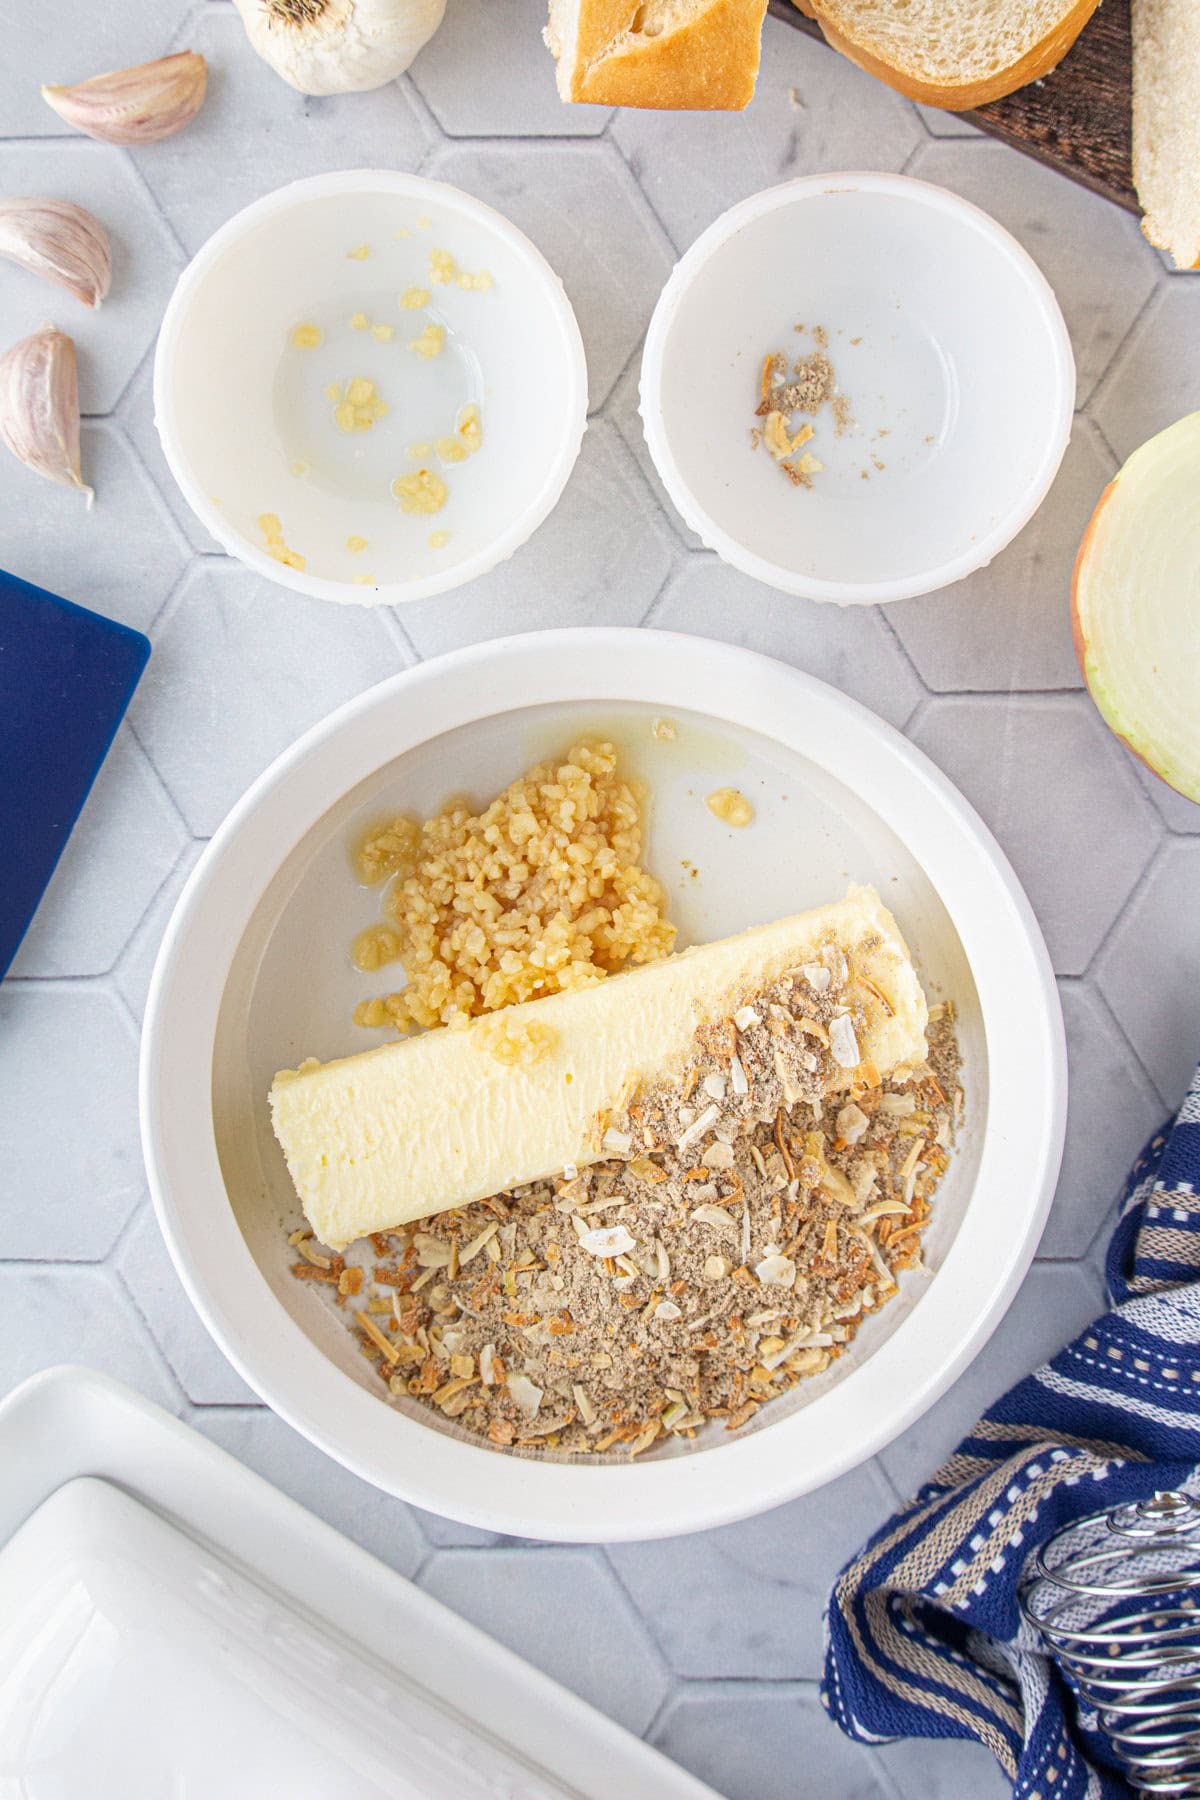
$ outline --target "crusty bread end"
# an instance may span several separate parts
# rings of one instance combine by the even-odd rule
[[[761,33],[767,0],[640,0],[552,0],[546,41],[558,60],[557,79],[563,100],[603,105],[680,110],[742,110],[753,96],[759,63]]]
[[[990,9],[985,18],[975,12],[973,0],[953,0],[942,9],[931,1],[897,14],[885,0],[793,0],[802,12],[817,20],[829,45],[910,99],[945,110],[962,111],[986,104],[1048,74],[1068,51],[1100,2],[1095,0],[1010,0],[1009,17]]]
[[[1135,184],[1144,209],[1143,231],[1151,244],[1170,253],[1178,269],[1200,269],[1200,8],[1195,0],[1133,0],[1133,168]]]

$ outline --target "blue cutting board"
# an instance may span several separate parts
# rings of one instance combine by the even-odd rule
[[[9,967],[89,793],[151,652],[144,635],[0,571],[0,979]]]

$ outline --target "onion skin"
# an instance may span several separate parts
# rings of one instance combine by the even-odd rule
[[[1070,599],[1070,616],[1073,645],[1081,674],[1090,691],[1086,662],[1086,644],[1080,611],[1079,594],[1081,575],[1101,513],[1115,493],[1119,479],[1119,474],[1106,485],[1087,524],[1073,563]]]

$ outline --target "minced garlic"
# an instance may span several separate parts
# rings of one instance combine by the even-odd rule
[[[395,326],[389,323],[377,323],[371,326],[372,335],[379,341],[389,341],[394,336]]]
[[[470,404],[461,409],[458,416],[457,427],[458,434],[469,452],[474,454],[482,446],[481,425],[478,406]]]
[[[306,568],[306,559],[288,547],[283,537],[281,522],[278,515],[271,513],[264,513],[258,517],[257,524],[264,535],[268,554],[283,565],[302,571]]]
[[[365,886],[377,886],[403,868],[407,873],[415,864],[420,841],[420,828],[413,820],[402,816],[370,826],[356,844],[353,853],[353,863],[357,880]]]
[[[552,1051],[558,1040],[558,1033],[544,1022],[533,1021],[514,1024],[502,1010],[485,1022],[477,1031],[474,1041],[477,1046],[503,1065],[526,1068],[534,1066]]]
[[[431,280],[442,285],[447,285],[453,281],[456,272],[454,257],[445,249],[435,249],[430,252],[429,262]]]
[[[397,928],[407,984],[402,991],[359,1006],[355,1023],[398,1027],[451,1025],[541,995],[581,988],[628,964],[651,962],[671,952],[675,932],[665,918],[665,894],[640,864],[642,794],[621,777],[611,744],[580,742],[562,756],[531,769],[476,816],[465,802],[452,803],[422,827],[406,816],[369,831],[355,849],[359,877],[370,885],[397,874],[385,904],[386,923]]]
[[[413,514],[434,514],[442,509],[448,497],[448,488],[441,478],[428,468],[422,468],[411,475],[397,478],[392,482],[392,491],[398,501],[403,512]]]
[[[748,826],[754,816],[753,807],[737,789],[729,787],[721,787],[706,796],[706,804],[711,813],[723,823],[735,828]]]
[[[429,304],[430,296],[429,290],[421,287],[409,286],[400,297],[400,305],[403,310],[420,310]]]
[[[357,330],[369,330],[370,322],[369,316],[365,312],[359,311],[352,315],[350,321],[351,327]]]
[[[368,541],[360,535],[352,534],[345,540],[345,548],[352,554],[359,554],[368,547]]]
[[[445,327],[428,321],[419,337],[409,342],[408,348],[425,358],[430,359],[441,354],[444,346]]]
[[[334,419],[344,433],[368,431],[376,420],[386,415],[388,407],[379,395],[374,382],[366,376],[356,376],[346,385],[345,398],[334,404]],[[336,390],[331,388],[327,392],[332,399]]]
[[[419,441],[407,446],[406,455],[411,459],[419,462],[433,454],[434,447],[432,441]]]
[[[400,942],[397,933],[389,925],[378,923],[367,927],[356,936],[351,951],[351,957],[355,967],[364,972],[372,972],[387,964],[400,959]]]
[[[436,450],[439,457],[444,463],[456,464],[465,461],[467,457],[480,449],[482,441],[481,424],[478,407],[472,403],[460,409],[458,416],[455,435],[441,437],[436,440]]]
[[[445,547],[449,543],[451,534],[444,530],[432,532],[428,539],[428,547],[435,550]]]
[[[363,261],[369,258],[370,254],[370,245],[363,243],[347,253],[347,258],[351,260]]]
[[[299,349],[310,349],[318,347],[323,340],[323,334],[318,326],[308,323],[301,323],[293,327],[290,334],[290,341],[293,346]]]

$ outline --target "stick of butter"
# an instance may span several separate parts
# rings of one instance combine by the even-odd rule
[[[814,1094],[850,1086],[864,1063],[881,1074],[925,1058],[926,1001],[897,925],[872,888],[852,887],[844,900],[612,976],[590,987],[508,1007],[459,1029],[441,1029],[324,1065],[314,1061],[276,1075],[270,1096],[274,1129],[308,1220],[320,1241],[337,1250],[363,1236],[617,1155],[637,1155],[652,1145],[628,1131],[631,1110],[642,1123],[657,1099],[671,1098],[676,1119],[687,1076],[714,1025],[733,1056],[738,1014],[747,1027],[755,999],[795,970],[798,984],[823,981],[822,968],[836,967],[837,1019],[816,1028],[804,1065],[819,1071]]]

